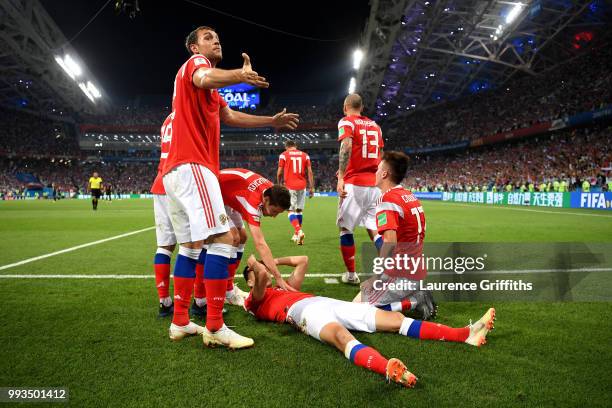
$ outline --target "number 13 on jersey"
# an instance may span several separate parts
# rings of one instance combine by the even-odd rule
[[[379,157],[379,132],[376,130],[372,130],[360,129],[359,132],[362,137],[362,158],[367,159],[375,159]]]

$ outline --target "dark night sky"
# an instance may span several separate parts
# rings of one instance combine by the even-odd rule
[[[269,92],[275,94],[326,91],[341,95],[346,92],[352,68],[351,53],[357,46],[369,14],[368,0],[349,3],[326,1],[257,2],[193,0],[231,14],[285,31],[317,38],[345,40],[334,42],[305,40],[270,31],[194,5],[182,0],[164,1],[140,0],[140,12],[133,21],[124,14],[116,15],[113,0],[88,27],[71,43],[104,90],[113,98],[120,101],[126,101],[143,94],[161,94],[170,96],[174,77],[178,69],[189,56],[183,44],[187,34],[198,25],[214,26],[220,36],[224,57],[219,68],[238,68],[242,65],[241,51],[250,55],[254,69],[271,81]],[[107,0],[70,1],[40,0],[43,5],[67,38],[71,38]]]

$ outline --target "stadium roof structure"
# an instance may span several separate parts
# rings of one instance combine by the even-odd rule
[[[12,108],[18,107],[48,115],[68,114],[72,112],[97,113],[106,111],[107,104],[97,83],[68,41],[38,0],[1,0],[0,8],[0,105]],[[65,58],[68,54],[71,63],[79,64],[76,77],[72,78],[59,64],[55,57]],[[94,89],[99,92],[97,98],[85,93],[89,84],[97,84]]]
[[[360,43],[366,55],[357,76],[357,92],[362,94],[368,111],[380,119],[404,115],[468,94],[499,86],[517,74],[537,76],[570,59],[586,48],[594,37],[608,31],[609,6],[602,0],[524,0],[520,2],[495,0],[371,0],[371,13]]]

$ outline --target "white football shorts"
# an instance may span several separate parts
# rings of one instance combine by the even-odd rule
[[[376,187],[372,187],[358,186],[346,183],[344,187],[348,195],[344,198],[340,198],[339,201],[337,216],[337,226],[346,229],[352,233],[357,226],[365,227],[370,230],[376,230],[376,204],[381,194],[380,189]]]
[[[376,325],[375,316],[378,309],[373,305],[365,303],[355,303],[324,297],[317,296],[303,299],[290,306],[287,315],[287,321],[295,327],[314,338],[320,340],[320,333],[323,328],[330,323],[338,323],[350,331],[357,331],[371,333],[376,332]]]
[[[176,237],[179,243],[191,242],[204,240],[213,235],[228,232],[229,228],[229,220],[225,210],[218,179],[211,170],[199,164],[187,163],[176,167],[162,178],[168,199],[170,216]]]
[[[304,189],[302,190],[289,190],[290,194],[290,206],[289,211],[302,210],[304,209],[305,203],[306,190]]]
[[[176,238],[172,224],[168,207],[168,200],[167,195],[153,194],[154,208],[154,213],[156,228],[156,234],[157,246],[168,246],[176,244]]]

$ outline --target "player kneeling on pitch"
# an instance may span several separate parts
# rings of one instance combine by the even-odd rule
[[[251,255],[244,270],[244,276],[251,291],[243,307],[260,320],[288,323],[308,335],[336,347],[354,364],[383,375],[389,380],[399,383],[407,387],[413,387],[416,383],[417,379],[398,358],[387,359],[374,349],[360,343],[348,330],[372,333],[379,331],[398,333],[405,336],[423,339],[463,342],[476,346],[485,345],[487,333],[494,328],[495,311],[492,307],[474,324],[461,328],[453,328],[439,324],[412,319],[397,312],[386,311],[369,304],[349,302],[315,295],[299,291],[303,278],[307,271],[307,257],[289,257],[275,260],[275,264],[295,266],[295,270],[287,281],[297,292],[290,292],[272,286],[271,275],[265,266]]]

